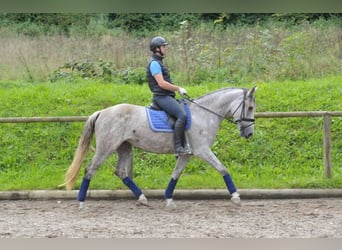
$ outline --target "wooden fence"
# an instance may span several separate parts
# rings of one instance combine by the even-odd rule
[[[256,113],[256,118],[280,118],[303,117],[323,117],[323,153],[324,169],[324,173],[325,177],[330,178],[332,177],[332,173],[331,168],[332,170],[331,150],[332,146],[331,127],[331,117],[333,116],[342,117],[342,111],[311,111],[309,112],[264,112]]]
[[[331,150],[332,146],[331,127],[331,117],[342,117],[342,111],[311,111],[307,112],[258,112],[255,114],[255,118],[280,118],[303,117],[323,117],[323,153],[324,169],[324,173],[325,177],[330,178],[332,177],[332,170]],[[0,118],[0,123],[21,123],[44,122],[83,122],[87,120],[88,116],[65,116],[63,117],[20,117]]]

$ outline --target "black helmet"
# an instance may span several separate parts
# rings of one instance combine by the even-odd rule
[[[168,45],[168,44],[165,39],[166,38],[160,37],[162,36],[158,36],[153,38],[152,39],[150,43],[150,50],[153,52],[155,52],[155,49],[163,45]]]

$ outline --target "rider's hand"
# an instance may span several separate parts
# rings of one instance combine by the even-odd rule
[[[185,89],[181,87],[180,87],[178,91],[181,96],[183,96],[187,94],[187,93],[186,89]]]

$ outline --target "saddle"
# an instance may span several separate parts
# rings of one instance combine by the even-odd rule
[[[171,115],[168,114],[160,108],[158,104],[153,101],[150,105],[150,106],[145,108],[148,122],[152,131],[157,132],[174,132],[174,127],[176,119]],[[185,100],[183,99],[179,101],[184,105],[187,116],[187,122],[185,127],[185,131],[189,129],[191,125],[191,114],[190,109]]]

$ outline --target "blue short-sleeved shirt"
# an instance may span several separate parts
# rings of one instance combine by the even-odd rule
[[[162,74],[162,69],[160,65],[157,61],[152,61],[150,65],[150,71],[152,76],[154,76],[158,74]]]

